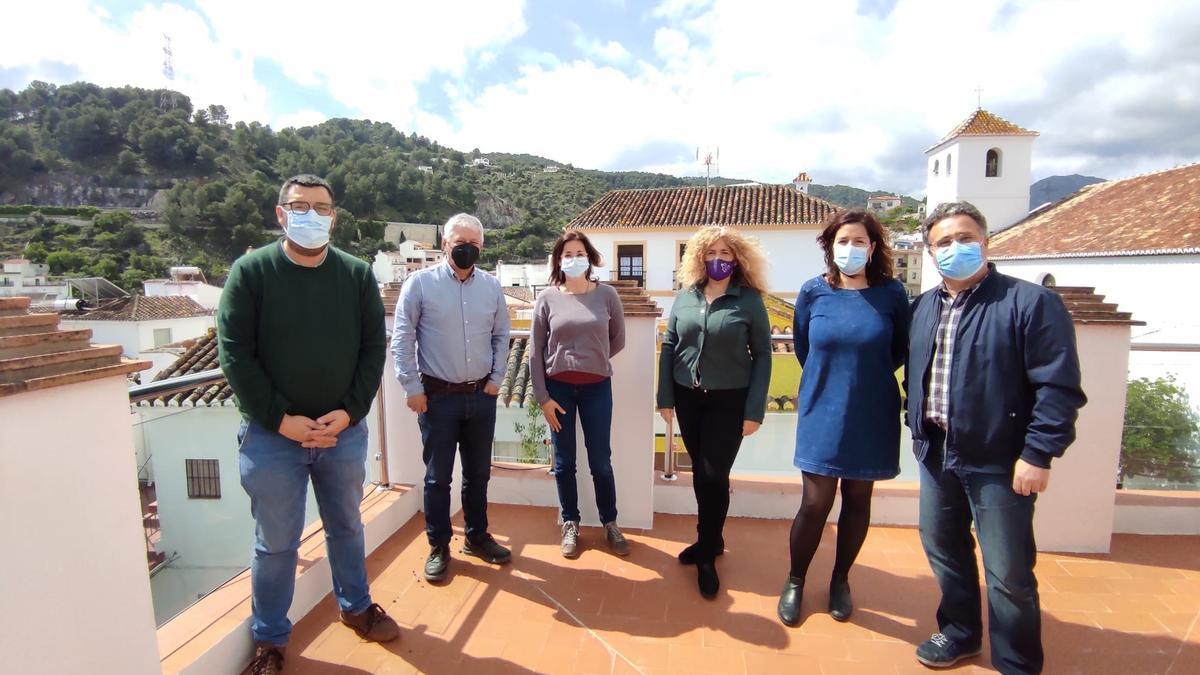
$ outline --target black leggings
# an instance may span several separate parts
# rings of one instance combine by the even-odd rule
[[[697,501],[698,521],[697,527],[699,548],[698,559],[712,561],[724,548],[723,529],[729,506],[730,472],[742,441],[742,433],[748,389],[710,390],[686,388],[675,383],[675,412],[681,436],[692,463],[693,487]]]
[[[803,492],[802,503],[793,522],[790,535],[791,568],[790,575],[803,581],[817,549],[838,488],[839,478],[803,472]],[[873,481],[840,479],[842,500],[840,514],[837,525],[837,544],[833,578],[845,579],[864,542],[869,524]]]

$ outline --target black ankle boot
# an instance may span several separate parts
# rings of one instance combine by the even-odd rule
[[[782,588],[777,608],[778,615],[782,622],[789,626],[796,626],[799,622],[804,579],[790,576]]]
[[[700,541],[698,541],[683,549],[677,556],[679,563],[686,565],[693,565],[698,563],[703,556],[703,552]],[[722,541],[714,553],[717,556],[723,555],[724,542]]]
[[[836,621],[845,621],[849,619],[853,610],[853,606],[847,578],[834,577],[831,581],[829,595],[829,613]]]
[[[715,597],[719,589],[720,584],[714,561],[713,560],[697,561],[698,581],[698,585],[701,595],[707,599],[711,599]]]

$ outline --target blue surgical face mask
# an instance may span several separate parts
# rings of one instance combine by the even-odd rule
[[[560,260],[560,268],[565,275],[569,278],[577,278],[585,274],[589,266],[589,259],[585,256],[577,256],[569,258],[565,257]]]
[[[980,242],[961,243],[956,241],[947,246],[938,249],[935,256],[939,273],[945,278],[953,280],[964,280],[970,278],[980,270],[985,262]]]
[[[849,276],[855,276],[863,270],[869,261],[869,248],[864,246],[858,246],[848,243],[834,243],[833,248],[833,260],[841,272]]]
[[[317,214],[315,210],[311,209],[305,213],[300,214],[284,209],[287,221],[286,236],[297,245],[306,249],[320,249],[327,245],[330,239],[330,231],[333,220],[333,215],[324,216]]]

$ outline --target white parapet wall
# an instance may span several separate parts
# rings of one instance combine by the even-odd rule
[[[0,559],[0,578],[4,579],[3,610],[0,614],[0,651],[4,672],[25,675],[75,673],[117,673],[132,675],[160,673],[154,618],[136,478],[137,474],[126,381],[121,375],[0,397],[0,539],[9,543]]]

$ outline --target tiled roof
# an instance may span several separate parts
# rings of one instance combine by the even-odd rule
[[[658,227],[691,228],[707,225],[765,226],[812,225],[819,223],[839,208],[834,204],[800,192],[790,185],[724,186],[618,190],[611,191],[569,223],[568,228]]]
[[[204,335],[194,341],[190,347],[169,366],[158,373],[153,381],[157,382],[173,377],[202,372],[219,368],[217,342],[215,329],[210,328]],[[139,402],[140,406],[190,405],[201,406],[222,404],[226,402],[233,403],[234,397],[232,389],[224,379],[214,384],[199,386],[192,389]]]
[[[0,297],[0,397],[107,377],[124,376],[148,368],[151,362],[123,359],[121,345],[94,345],[90,343],[92,330],[63,330],[59,328],[59,315],[51,313],[29,314],[30,299],[26,297]]]
[[[528,287],[502,287],[503,294],[520,302],[530,304],[534,302],[535,298],[532,289]]]
[[[1130,255],[1200,254],[1200,163],[1186,166],[1120,180],[1090,185],[1059,202],[1030,216],[992,237],[989,246],[989,257],[996,259],[1079,257],[1096,257]]]
[[[525,338],[511,338],[505,372],[499,392],[499,400],[506,407],[516,406],[537,405],[530,380],[530,360],[529,340]]]
[[[898,196],[890,195],[874,195],[867,198],[870,200],[898,200],[902,199]]]
[[[148,296],[135,295],[106,302],[95,309],[66,315],[72,320],[93,321],[145,321],[208,316],[212,314],[211,310],[207,309],[188,296]]]
[[[811,182],[810,176],[805,172],[800,172],[793,180],[793,182]]]
[[[998,135],[1023,136],[1038,136],[1038,132],[1025,129],[979,107],[966,119],[958,125],[948,134],[928,149],[931,150],[959,136]]]

